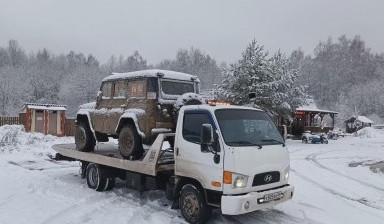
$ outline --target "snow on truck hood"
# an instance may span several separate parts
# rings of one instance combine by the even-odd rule
[[[200,81],[197,76],[188,74],[186,73],[172,71],[155,69],[149,69],[151,70],[146,70],[130,72],[126,73],[112,73],[112,75],[106,77],[101,81],[105,81],[119,79],[127,79],[131,78],[148,77],[157,77],[160,73],[166,79],[170,79],[187,81],[191,81],[200,82]]]

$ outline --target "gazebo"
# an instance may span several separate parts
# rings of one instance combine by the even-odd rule
[[[335,120],[335,116],[338,112],[307,107],[300,107],[295,110],[293,114],[293,120],[291,124],[291,133],[289,134],[296,135],[301,135],[304,131],[317,132],[327,132],[334,129]],[[325,122],[327,114],[331,120],[327,119],[328,122]]]

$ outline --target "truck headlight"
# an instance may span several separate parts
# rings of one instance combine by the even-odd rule
[[[290,167],[289,166],[285,169],[284,174],[284,180],[287,181],[289,180],[289,175]]]
[[[239,174],[233,173],[233,181],[232,188],[242,188],[246,187],[248,179],[248,176],[243,175]]]

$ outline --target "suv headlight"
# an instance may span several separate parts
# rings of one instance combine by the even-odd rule
[[[287,181],[289,180],[289,176],[290,166],[289,166],[285,169],[284,174],[284,180]]]

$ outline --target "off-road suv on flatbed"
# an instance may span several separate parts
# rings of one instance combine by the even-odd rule
[[[151,144],[160,132],[173,132],[176,126],[177,116],[177,112],[180,106],[190,104],[199,104],[204,102],[199,95],[199,79],[195,76],[188,74],[178,72],[159,70],[145,70],[136,72],[122,73],[113,73],[102,80],[101,86],[97,96],[96,102],[82,105],[79,108],[76,119],[75,143],[78,151],[93,151],[95,146],[96,142],[107,142],[109,137],[119,138],[119,148],[121,155],[125,158],[140,158],[144,152],[142,144]]]

